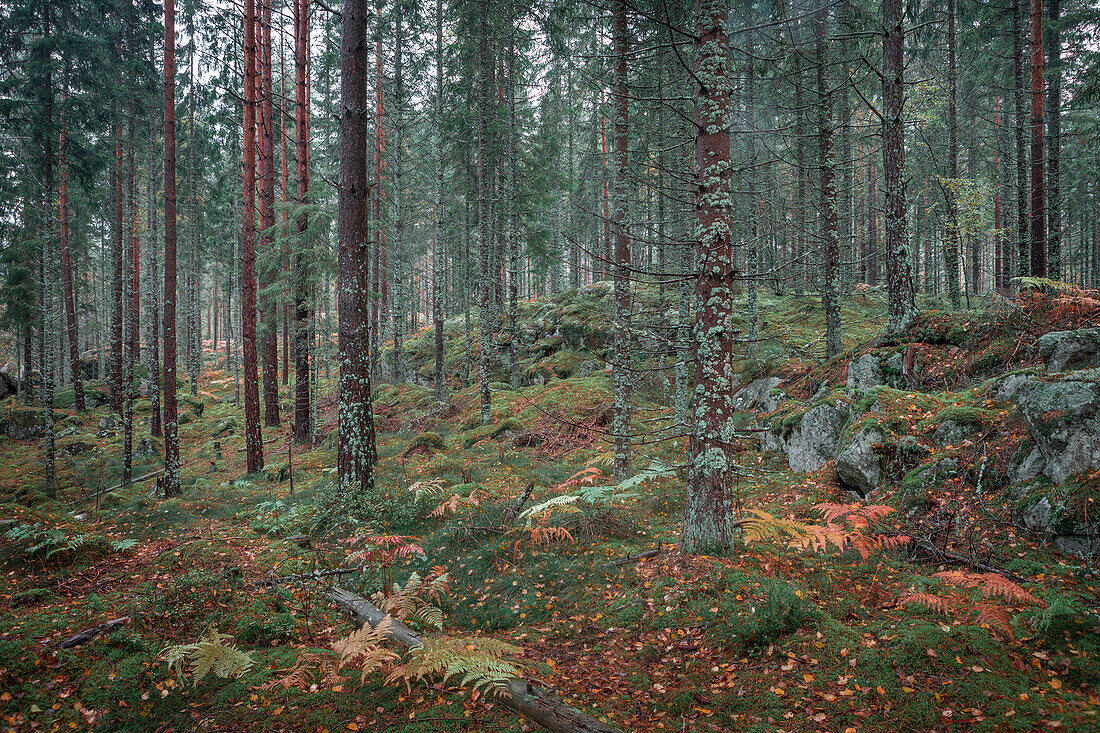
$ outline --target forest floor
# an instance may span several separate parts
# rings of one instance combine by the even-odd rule
[[[522,672],[577,707],[629,731],[909,731],[1098,730],[1100,580],[1092,566],[1020,528],[998,509],[948,545],[958,554],[985,558],[1019,578],[1026,593],[986,599],[947,585],[935,573],[957,570],[902,547],[869,551],[792,549],[782,536],[741,543],[724,557],[684,557],[678,552],[683,486],[683,439],[639,445],[634,466],[651,471],[632,483],[509,524],[503,515],[531,480],[536,486],[528,507],[584,487],[576,474],[609,486],[609,449],[597,431],[608,423],[610,383],[603,371],[493,392],[493,423],[480,426],[474,388],[455,389],[448,406],[437,405],[429,388],[409,384],[376,388],[379,493],[349,508],[333,491],[335,408],[331,380],[323,381],[318,424],[327,437],[314,448],[288,447],[285,427],[263,429],[267,471],[245,477],[241,407],[234,403],[234,375],[224,370],[224,354],[208,351],[198,397],[182,401],[187,422],[180,427],[184,493],[171,500],[149,495],[154,480],[95,496],[118,480],[122,429],[100,425],[108,408],[65,414],[57,502],[41,496],[42,462],[39,440],[4,441],[0,451],[0,730],[459,731],[530,729],[489,695],[473,694],[438,678],[408,685],[346,670],[341,679],[315,674],[279,684],[303,652],[321,655],[354,627],[323,595],[332,580],[367,597],[387,583],[444,567],[451,580],[440,633],[491,637],[518,645]],[[744,478],[736,486],[741,506],[812,525],[822,520],[816,505],[853,501],[836,483],[833,465],[802,475],[747,437],[740,447]],[[770,332],[781,333],[791,391],[810,372],[840,376],[844,364],[818,359],[820,326],[802,298],[768,302]],[[165,664],[164,649],[194,642],[209,628],[226,634],[253,662],[241,678],[181,678]],[[929,412],[949,406],[969,381],[961,371],[952,390],[898,399],[898,429],[918,433]],[[883,321],[873,303],[847,310],[849,358],[873,339]],[[659,386],[640,394],[635,426],[653,433],[672,415]],[[916,536],[897,483],[874,501],[899,507],[878,530]],[[82,646],[57,650],[56,643],[83,629],[120,617],[130,619]],[[574,367],[581,357],[554,349],[529,369]],[[357,572],[313,580],[266,583],[270,578],[349,567]],[[160,467],[159,442],[137,456],[136,477]],[[927,322],[967,331],[976,315],[940,314]],[[920,591],[940,598],[946,614],[904,599]],[[399,553],[378,536],[397,536],[419,552]],[[946,483],[928,501],[960,504]],[[992,624],[977,622],[983,601],[996,601]],[[426,370],[429,334],[411,344]],[[451,345],[462,342],[462,323],[448,324]],[[1002,333],[995,348],[1009,348],[1019,334]],[[608,562],[651,550],[649,557],[610,566]],[[9,399],[0,412],[21,410]],[[391,552],[353,553],[374,546]]]

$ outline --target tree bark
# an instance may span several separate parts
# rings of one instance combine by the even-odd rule
[[[623,481],[629,476],[631,464],[631,404],[633,385],[633,375],[631,369],[631,311],[630,272],[631,262],[630,241],[627,223],[629,172],[628,143],[628,30],[626,0],[614,0],[612,4],[612,37],[614,62],[613,81],[613,184],[612,229],[614,241],[614,268],[613,272],[614,306],[613,324],[614,340],[611,361],[614,390],[613,440],[614,444],[614,481]]]
[[[262,470],[264,463],[260,424],[256,321],[256,234],[255,230],[256,162],[256,111],[257,73],[256,9],[255,0],[244,0],[244,74],[243,145],[242,149],[243,171],[242,263],[241,282],[241,320],[243,356],[245,417],[246,472],[250,474]]]
[[[368,197],[366,152],[368,103],[366,91],[367,77],[367,0],[344,0],[340,51],[341,67],[341,96],[339,128],[338,277],[338,347],[339,351],[338,404],[339,441],[338,446],[338,481],[341,491],[356,494],[374,493],[373,468],[376,458],[367,334],[368,296],[367,260],[368,242]]]
[[[81,371],[76,304],[71,260],[67,185],[68,181],[67,152],[67,128],[63,107],[60,122],[59,159],[58,167],[59,177],[59,222],[61,271],[71,374],[74,393],[74,408],[81,413],[87,411],[83,389],[83,379]],[[67,102],[67,93],[63,92],[62,100]]]
[[[904,167],[904,14],[902,0],[883,0],[885,34],[883,40],[884,65],[883,72],[883,155],[885,200],[886,273],[888,294],[888,319],[886,331],[890,335],[903,332],[915,321],[916,313],[912,250],[908,241]]]
[[[175,13],[174,0],[164,0],[164,208],[165,224],[164,301],[163,332],[164,341],[163,358],[163,376],[165,464],[164,492],[167,498],[180,494],[180,469],[176,383],[177,376],[176,311],[177,286],[176,277],[176,179],[175,78]]]
[[[292,0],[294,4],[295,82],[295,111],[297,203],[301,208],[296,221],[298,238],[295,243],[294,292],[295,387],[294,430],[295,441],[301,444],[309,443],[312,435],[310,413],[310,310],[309,277],[305,248],[307,243],[308,215],[305,207],[309,201],[310,175],[310,148],[309,144],[310,116],[309,99],[306,76],[310,49],[309,22],[309,0]]]
[[[270,274],[277,270],[273,231],[275,224],[274,201],[274,119],[272,70],[271,0],[257,0],[260,7],[258,22],[260,33],[258,52],[259,79],[258,93],[259,163],[258,167],[260,238],[259,252],[265,253],[266,262],[260,267],[258,280],[261,291],[267,290],[270,283]],[[260,323],[259,328],[263,381],[264,423],[267,427],[280,425],[278,374],[278,311],[271,295],[260,294]]]
[[[695,209],[698,221],[696,301],[699,305],[695,327],[695,402],[689,442],[689,473],[683,527],[682,549],[689,553],[703,553],[727,548],[734,542],[735,497],[733,493],[732,398],[736,382],[733,366],[733,259],[730,154],[730,112],[729,41],[726,29],[729,0],[696,0],[694,12],[696,35],[694,43],[695,75],[697,81],[695,111]]]
[[[945,273],[947,289],[952,305],[956,307],[960,306],[959,265],[960,254],[958,202],[960,191],[958,184],[957,72],[956,0],[948,0],[948,71],[947,128],[948,136],[947,173],[948,183],[945,193],[947,199],[948,217],[946,228],[945,259]]]
[[[1049,86],[1045,97],[1047,133],[1046,160],[1047,189],[1046,194],[1047,218],[1047,268],[1050,277],[1057,280],[1067,277],[1064,267],[1061,236],[1062,218],[1060,191],[1061,113],[1061,63],[1060,0],[1047,0],[1048,21],[1047,27],[1046,70],[1049,77]]]
[[[1022,8],[1021,0],[1014,0],[1011,7],[1012,17],[1013,101],[1014,105],[1014,132],[1016,155],[1016,179],[1017,275],[1024,276],[1030,272],[1028,205],[1028,176],[1024,134],[1025,128],[1025,77],[1024,66],[1026,59],[1023,49]]]
[[[434,189],[432,255],[432,315],[434,327],[434,371],[435,393],[437,401],[443,403],[449,401],[444,370],[444,323],[441,300],[441,281],[443,270],[440,255],[443,210],[443,183],[444,145],[442,125],[443,73],[443,0],[435,0],[435,86],[433,99]]]
[[[491,270],[491,249],[489,209],[490,175],[488,156],[488,120],[490,99],[489,10],[489,0],[479,0],[478,41],[477,160],[476,167],[478,211],[477,231],[478,235],[479,271],[481,288],[479,306],[479,395],[481,424],[486,425],[491,421],[491,399],[489,385],[491,378],[491,356],[493,352],[493,336],[491,302],[494,295],[493,278]]]
[[[829,61],[829,55],[827,34],[828,10],[823,8],[816,12],[813,23],[816,46],[817,119],[818,135],[818,163],[820,174],[820,220],[823,262],[822,305],[825,313],[826,335],[826,357],[833,358],[842,351],[842,331],[839,298],[839,224],[837,208],[835,160],[833,149],[833,116],[832,93],[826,72]]]

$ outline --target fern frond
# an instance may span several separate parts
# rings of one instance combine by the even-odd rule
[[[995,631],[1010,642],[1016,640],[1011,625],[1011,614],[1007,609],[997,603],[989,602],[978,602],[974,607],[976,614],[975,623],[984,624]]]
[[[1018,605],[1031,605],[1043,607],[1045,603],[1031,594],[1009,579],[995,573],[968,573],[961,571],[943,571],[933,575],[953,585],[970,588],[979,588],[982,594],[987,598],[1000,598]]]
[[[808,532],[808,527],[798,522],[777,517],[765,511],[756,509],[747,510],[754,516],[741,519],[741,525],[744,539],[747,543],[760,542],[772,539],[790,538],[795,542],[801,542],[806,536]]]
[[[569,512],[579,511],[573,505],[578,501],[580,497],[576,495],[558,495],[547,500],[526,510],[519,515],[519,518],[525,519],[525,526],[529,529],[534,526],[535,519],[541,515],[548,514],[555,510],[562,509]]]
[[[186,665],[192,676],[193,684],[197,684],[208,674],[212,673],[219,678],[240,677],[254,664],[250,654],[240,650],[230,644],[232,637],[227,634],[221,634],[211,626],[196,643],[169,647],[162,652],[170,671],[175,667],[181,677]]]
[[[899,599],[901,603],[913,604],[922,606],[946,616],[952,616],[957,608],[957,599],[947,598],[924,592],[913,592]]]

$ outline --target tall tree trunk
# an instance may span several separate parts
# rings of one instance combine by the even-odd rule
[[[245,0],[244,26],[243,175],[242,261],[241,282],[241,321],[243,354],[245,418],[246,472],[250,474],[262,470],[264,463],[260,424],[256,321],[256,234],[255,230],[256,202],[256,113],[257,73],[256,8],[254,0]]]
[[[947,173],[948,183],[945,193],[947,199],[948,219],[946,228],[947,240],[945,244],[945,270],[947,290],[953,306],[958,307],[960,303],[959,270],[960,244],[959,218],[958,203],[960,192],[958,180],[957,74],[957,65],[956,0],[948,0],[948,78],[947,121],[948,143]]]
[[[509,382],[513,388],[518,388],[520,380],[520,371],[518,361],[518,287],[520,252],[517,211],[517,164],[516,138],[518,134],[516,120],[516,66],[515,37],[518,21],[515,15],[515,0],[509,0],[507,55],[507,69],[505,85],[508,130],[505,139],[505,152],[508,174],[506,200],[506,223],[508,262],[508,352]],[[558,273],[560,265],[555,257],[552,273]]]
[[[259,188],[260,250],[267,261],[259,269],[259,286],[262,292],[268,290],[271,273],[277,271],[277,255],[274,249],[273,229],[275,225],[274,198],[274,118],[272,68],[271,0],[257,0],[260,7],[258,23],[261,34],[258,43],[259,86],[257,90],[258,97],[259,159],[258,174]],[[260,294],[260,343],[263,378],[264,425],[275,426],[280,424],[278,374],[278,311],[271,294]]]
[[[134,382],[140,341],[138,332],[140,300],[139,291],[140,252],[137,213],[136,182],[136,156],[135,125],[136,109],[131,108],[131,117],[128,128],[127,152],[127,197],[130,209],[129,213],[128,242],[126,247],[125,278],[124,357],[124,441],[122,486],[129,487],[132,476],[134,425]],[[130,95],[133,100],[134,91],[131,84]]]
[[[125,239],[123,208],[123,182],[124,172],[121,123],[117,123],[114,130],[115,140],[115,155],[113,171],[114,235],[112,246],[113,273],[112,282],[110,349],[110,369],[109,392],[111,411],[118,415],[122,413],[123,391],[123,323]]]
[[[297,202],[301,208],[296,223],[298,236],[294,246],[295,256],[294,265],[295,390],[294,433],[295,441],[303,445],[311,441],[310,397],[310,317],[309,272],[307,266],[307,245],[308,215],[305,206],[309,201],[310,173],[310,150],[309,141],[310,113],[307,83],[307,67],[310,50],[309,21],[309,0],[292,0],[294,4],[295,44],[295,110]]]
[[[384,79],[382,59],[383,22],[382,9],[382,0],[377,0],[375,11],[376,18],[375,35],[375,78],[374,156],[373,217],[375,224],[375,240],[371,258],[371,315],[370,322],[371,344],[371,365],[373,378],[380,379],[382,374],[381,345],[385,338],[384,327],[387,316],[386,297],[387,291],[387,259],[385,231],[382,220],[383,211],[385,151]]]
[[[612,429],[614,438],[614,479],[617,483],[629,477],[631,462],[631,404],[633,385],[631,358],[631,303],[630,280],[631,254],[627,220],[628,210],[629,161],[628,156],[628,28],[626,0],[614,0],[612,4],[612,38],[614,63],[613,78],[613,187],[612,228],[614,240],[614,312],[613,317],[614,341],[611,362],[614,391],[614,413]]]
[[[394,379],[395,383],[404,382],[403,343],[403,315],[407,300],[406,293],[404,240],[403,157],[404,120],[403,116],[404,94],[404,37],[402,12],[403,4],[397,1],[394,5],[394,36],[393,153],[393,229],[394,235],[393,248],[393,263],[394,283],[391,313],[392,318]]]
[[[885,199],[886,274],[888,294],[888,319],[886,331],[891,334],[904,332],[913,322],[916,316],[913,256],[908,240],[904,166],[904,14],[902,0],[883,0],[885,34],[883,38],[883,156]]]
[[[1060,190],[1061,114],[1061,71],[1060,0],[1047,0],[1048,14],[1046,56],[1046,69],[1049,76],[1049,86],[1045,97],[1047,130],[1046,161],[1047,189],[1046,194],[1047,218],[1047,268],[1050,277],[1057,280],[1067,276],[1064,271],[1061,235],[1062,221]]]
[[[441,281],[443,270],[440,255],[443,209],[444,142],[442,124],[443,76],[443,0],[435,0],[435,85],[433,99],[434,187],[432,257],[432,316],[434,328],[434,378],[436,400],[442,403],[449,400],[444,370],[444,323],[441,300]]]
[[[157,296],[158,278],[156,249],[158,242],[158,221],[155,192],[156,184],[155,162],[156,156],[156,136],[154,132],[154,121],[151,114],[149,124],[149,159],[147,216],[149,223],[149,240],[146,248],[147,256],[148,290],[146,298],[147,306],[148,342],[148,374],[150,409],[150,434],[157,439],[163,436],[160,393],[160,332],[159,309],[160,298]]]
[[[198,397],[199,379],[201,368],[201,336],[199,332],[198,301],[199,276],[197,262],[199,242],[199,214],[196,174],[198,133],[196,128],[195,111],[196,97],[199,92],[195,48],[197,43],[194,24],[194,8],[189,4],[187,13],[188,35],[191,40],[189,44],[189,55],[188,134],[187,155],[188,199],[187,203],[188,239],[185,285],[186,291],[185,326],[185,367],[188,373],[189,388],[192,397]]]
[[[818,164],[820,172],[820,222],[823,257],[823,278],[821,294],[826,326],[826,356],[831,359],[842,352],[842,330],[839,297],[839,224],[837,208],[835,160],[833,150],[833,128],[832,91],[827,75],[829,56],[827,33],[828,10],[824,8],[816,12],[813,23],[816,46],[817,119],[818,137]]]
[[[373,471],[376,455],[367,343],[368,288],[367,267],[368,235],[368,196],[366,151],[368,102],[366,93],[367,73],[367,17],[366,0],[344,0],[340,52],[341,66],[341,97],[339,125],[338,280],[338,342],[340,366],[338,381],[338,419],[339,423],[338,482],[341,491],[360,495],[374,492]]]
[[[689,444],[689,472],[681,548],[688,553],[704,553],[724,549],[733,544],[735,528],[734,453],[730,442],[734,409],[732,400],[736,379],[733,369],[733,258],[729,120],[730,110],[729,42],[725,26],[728,16],[728,0],[696,0],[694,53],[696,82],[695,129],[696,210],[699,236],[695,293],[699,307],[695,328],[695,399]]]
[[[59,184],[59,239],[62,281],[68,346],[74,397],[74,408],[81,413],[86,412],[86,404],[83,390],[78,333],[77,313],[71,259],[67,183],[68,185],[67,148],[67,126],[62,108],[60,121],[59,160],[58,164]],[[63,93],[63,103],[67,101],[67,93]]]
[[[1031,0],[1030,9],[1031,111],[1031,175],[1030,198],[1030,274],[1034,277],[1047,277],[1046,258],[1044,148],[1043,95],[1042,0]]]
[[[1021,0],[1013,0],[1011,11],[1013,78],[1014,132],[1016,155],[1016,216],[1017,238],[1016,244],[1017,264],[1017,275],[1026,276],[1030,271],[1028,208],[1028,181],[1027,160],[1025,148],[1025,97],[1026,93],[1024,68],[1027,58],[1023,50],[1022,5]]]
[[[489,0],[479,0],[478,39],[477,160],[476,164],[478,216],[477,222],[480,284],[481,288],[479,307],[479,394],[481,423],[486,426],[491,420],[491,398],[490,394],[492,342],[493,337],[491,303],[494,293],[491,265],[491,248],[489,211],[490,171],[488,160],[488,120],[490,99],[489,12]]]
[[[39,71],[43,76],[38,91],[39,109],[45,124],[36,125],[33,134],[39,144],[41,155],[41,211],[46,212],[37,225],[41,247],[38,271],[40,286],[39,290],[40,324],[38,335],[38,351],[41,382],[40,401],[43,412],[45,435],[43,494],[53,499],[57,494],[54,400],[55,362],[50,344],[54,335],[53,300],[55,283],[52,220],[52,210],[54,199],[54,99],[52,63],[46,44],[40,43],[32,53]],[[49,38],[52,33],[52,5],[48,0],[41,4],[43,37]]]
[[[164,489],[166,498],[180,494],[180,467],[176,384],[177,376],[176,309],[177,288],[176,275],[176,177],[175,78],[175,13],[174,0],[164,0],[164,208],[165,224],[164,301],[163,332],[164,339],[163,362],[163,376],[165,460]]]

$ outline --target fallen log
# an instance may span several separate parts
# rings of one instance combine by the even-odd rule
[[[312,579],[317,579],[329,576],[355,573],[361,571],[361,568],[340,568],[304,573],[286,576],[273,576],[256,581],[252,585],[263,586],[271,586],[283,583]]]
[[[519,514],[523,507],[529,499],[533,491],[536,482],[532,479],[525,487],[522,493],[515,500],[506,513],[502,523],[502,527],[511,525]]]
[[[107,633],[119,626],[124,625],[130,622],[131,617],[121,617],[123,618],[114,619],[83,630],[58,642],[55,647],[59,649],[73,648],[84,644],[105,633]]]
[[[572,707],[556,696],[542,689],[523,678],[513,678],[494,701],[554,733],[623,733],[619,729]],[[357,624],[375,627],[388,616],[363,597],[334,585],[328,592],[328,597],[340,608],[348,612]],[[390,640],[408,649],[422,645],[422,636],[404,624],[394,620],[390,625],[387,635]]]
[[[643,559],[654,557],[660,554],[662,550],[660,543],[657,548],[649,550],[632,555],[616,559],[603,564],[602,568],[609,568]]]
[[[119,483],[109,488],[99,490],[76,500],[79,501],[88,501],[102,495],[110,493],[118,489],[123,488],[123,484]],[[164,468],[160,468],[139,477],[131,479],[131,485],[139,483],[164,473]]]

